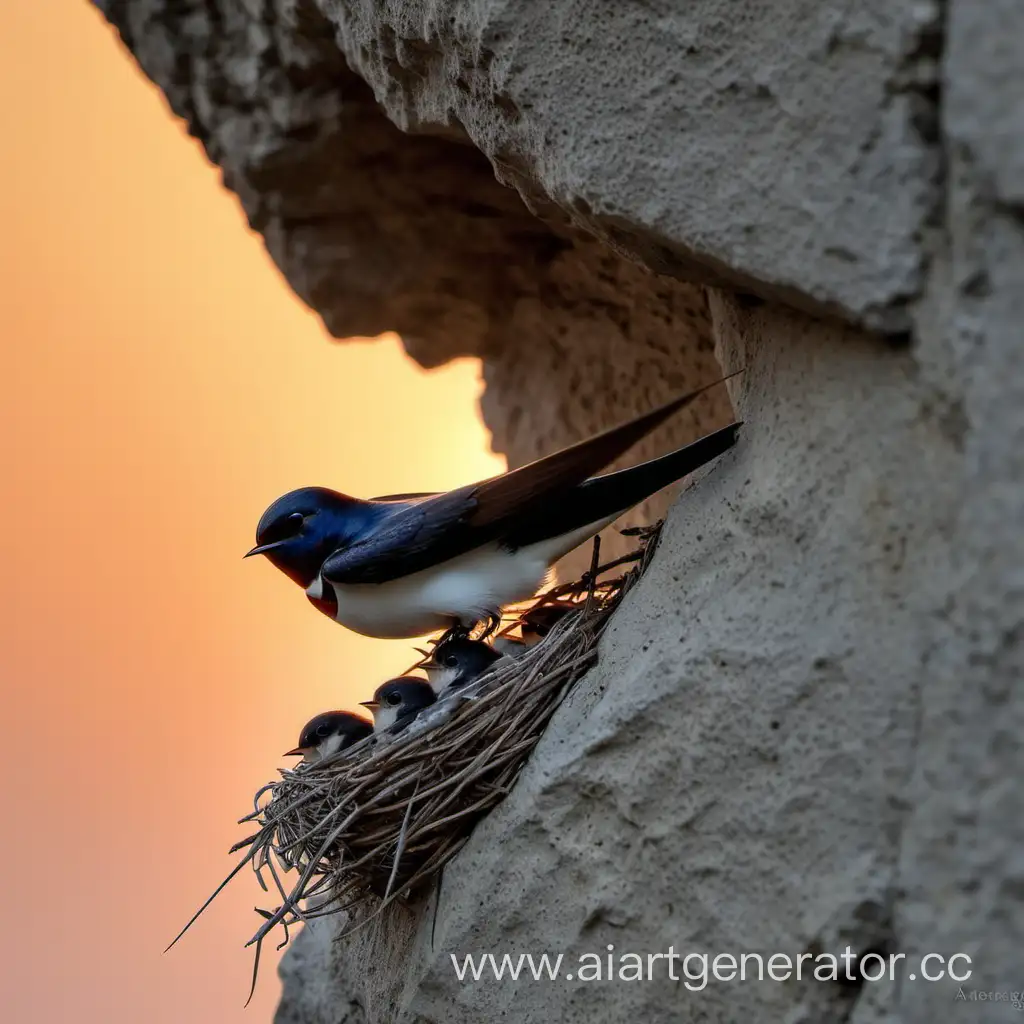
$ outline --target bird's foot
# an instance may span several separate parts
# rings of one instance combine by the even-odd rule
[[[487,624],[484,630],[479,637],[480,640],[485,640],[501,626],[501,614],[492,612],[488,614]]]
[[[466,639],[471,637],[481,623],[477,620],[467,625],[458,621],[442,634],[434,644],[435,649],[446,642],[457,639]],[[489,612],[487,615],[486,624],[476,639],[485,640],[500,627],[502,621],[500,613]]]
[[[469,638],[471,627],[464,626],[460,621],[450,627],[434,643],[435,649],[443,644],[453,640]]]

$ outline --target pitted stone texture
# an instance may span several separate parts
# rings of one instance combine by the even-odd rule
[[[346,977],[342,973],[334,940],[336,933],[334,922],[317,922],[303,928],[301,942],[296,942],[291,946],[287,957],[280,962],[279,972],[289,997],[282,1001],[274,1017],[275,1024],[364,1024],[366,1019],[361,998],[348,990]]]
[[[476,0],[317,0],[334,24],[351,65],[368,81],[392,120],[410,132],[465,133],[529,202],[555,203],[576,222],[660,272],[693,279],[721,280],[811,308],[827,309],[882,329],[903,330],[910,324],[905,307],[921,290],[925,231],[940,203],[941,160],[935,137],[936,58],[941,37],[941,5],[929,0],[873,0],[855,5],[804,0],[695,0],[687,4],[575,0],[535,5]]]
[[[977,165],[977,185],[980,195],[1017,209],[1019,214],[1024,206],[1024,62],[1021,58],[1021,41],[1024,37],[1024,6],[1014,0],[991,0],[983,5],[967,0],[949,0],[949,43],[946,62],[945,131],[968,160]]]
[[[1021,371],[1024,312],[1024,222],[1021,217],[1021,138],[1024,133],[1024,93],[1018,49],[1008,43],[1021,32],[1020,10],[1012,5],[952,0],[942,131],[948,156],[948,242],[934,262],[929,291],[918,320],[919,358],[935,394],[930,413],[934,431],[943,433],[962,455],[962,472],[947,593],[924,655],[928,681],[919,729],[919,750],[909,794],[913,810],[902,837],[900,926],[910,948],[925,949],[957,942],[972,957],[973,975],[964,988],[988,992],[1018,991],[1024,935],[1024,811],[1020,779],[1024,777],[1024,375]],[[949,1015],[941,993],[929,987],[913,993],[923,1019]],[[988,1022],[1016,1021],[1021,1012],[1004,999],[976,1010]]]

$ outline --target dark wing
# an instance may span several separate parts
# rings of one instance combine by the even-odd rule
[[[644,463],[608,474],[590,478],[576,487],[562,500],[546,507],[541,514],[523,517],[503,538],[513,548],[527,546],[550,537],[570,533],[598,520],[602,520],[631,508],[663,488],[679,480],[722,455],[735,444],[741,424],[737,422],[720,429],[672,452]],[[545,610],[543,606],[536,610],[542,614]]]
[[[326,559],[321,569],[321,575],[330,582],[342,584],[383,583],[415,572],[448,559],[487,542],[496,535],[493,531],[488,535],[473,530],[469,522],[476,507],[473,491],[476,485],[472,485],[408,505],[383,518],[368,536],[334,553]]]
[[[436,496],[439,492],[409,492],[407,493],[393,494],[381,496],[376,496],[367,500],[377,502],[385,502],[408,501],[417,500]]]
[[[740,370],[678,398],[644,415],[513,471],[478,484],[474,490],[478,506],[473,516],[473,524],[478,528],[488,524],[505,524],[520,517],[525,508],[545,503],[571,490],[616,459],[673,414],[691,403],[704,392],[741,372]]]
[[[727,377],[674,400],[649,413],[506,474],[419,501],[386,517],[371,535],[328,557],[320,571],[326,580],[341,584],[381,583],[406,576],[498,539],[519,521],[567,493],[614,460],[670,416]]]

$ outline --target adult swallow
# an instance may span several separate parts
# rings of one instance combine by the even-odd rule
[[[388,681],[376,689],[372,700],[360,703],[372,712],[374,720],[373,729],[374,733],[393,732],[400,732],[407,728],[422,711],[436,702],[436,696],[429,683],[419,678],[404,676]]]
[[[490,668],[502,655],[489,644],[466,637],[453,636],[440,641],[434,649],[430,660],[423,665],[433,690],[439,694],[466,686]]]
[[[262,554],[300,586],[318,609],[357,633],[382,638],[409,638],[453,627],[468,630],[481,621],[497,622],[502,606],[529,597],[543,584],[553,563],[652,494],[721,455],[735,444],[739,423],[732,424],[664,456],[618,472],[592,476],[673,414],[720,381],[714,382],[631,421],[513,471],[448,492],[400,495],[363,500],[321,487],[300,488],[279,498],[265,511],[257,527],[257,544],[247,555]]]
[[[311,763],[324,759],[339,751],[347,748],[373,733],[373,724],[364,718],[346,711],[329,711],[316,716],[307,723],[302,730],[296,747],[286,752],[283,756],[302,756],[304,762]]]

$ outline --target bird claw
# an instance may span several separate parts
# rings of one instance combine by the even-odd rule
[[[450,641],[455,640],[465,639],[469,637],[471,630],[462,624],[457,623],[444,632],[437,640],[434,645],[435,650],[444,644]]]
[[[435,644],[435,649],[450,641],[469,639],[479,624],[479,620],[468,627],[461,623],[454,624],[439,637]],[[485,640],[501,626],[501,615],[493,613],[488,613],[485,629],[478,636],[478,640]]]
[[[488,617],[487,625],[484,631],[478,639],[485,640],[501,626],[501,618],[500,614],[490,613]]]

